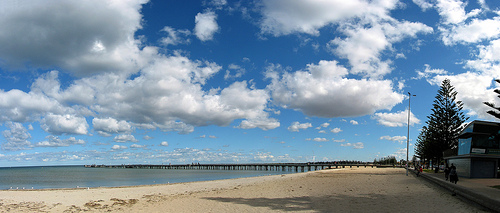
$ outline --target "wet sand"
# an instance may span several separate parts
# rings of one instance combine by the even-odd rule
[[[83,211],[98,212],[253,212],[435,212],[483,212],[426,182],[411,175],[406,177],[404,169],[396,168],[353,168],[351,169],[337,169],[282,175],[200,182],[113,188],[67,189],[55,190],[10,190],[0,191],[0,212],[79,212]]]

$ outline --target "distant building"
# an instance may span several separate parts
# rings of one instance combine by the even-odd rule
[[[475,120],[468,124],[459,136],[458,148],[458,152],[451,156],[445,157],[449,166],[453,163],[456,166],[459,176],[470,178],[498,178],[498,173],[500,157],[500,123]]]

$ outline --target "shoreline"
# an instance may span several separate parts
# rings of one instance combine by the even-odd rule
[[[81,190],[102,189],[125,188],[149,187],[172,185],[186,183],[209,182],[219,181],[232,180],[251,178],[257,178],[271,176],[281,176],[295,174],[306,173],[308,172],[298,172],[296,173],[278,174],[274,174],[255,176],[249,177],[231,178],[212,180],[203,180],[197,181],[179,182],[170,183],[150,184],[135,185],[119,186],[107,186],[91,187],[87,187],[65,188],[54,188],[32,189],[28,189],[30,188],[22,189],[0,189],[0,192],[7,191],[62,191]],[[315,172],[313,171],[307,171],[310,172]]]
[[[22,212],[45,211],[50,212],[81,211],[100,212],[111,211],[134,212],[268,212],[283,211],[326,212],[333,211],[371,211],[375,208],[381,211],[399,211],[408,209],[426,211],[426,206],[438,206],[436,210],[441,210],[445,211],[451,207],[459,212],[468,212],[473,208],[453,197],[437,190],[413,176],[404,176],[405,170],[398,168],[345,168],[298,173],[229,179],[210,181],[201,181],[181,183],[118,187],[102,187],[85,189],[25,190],[6,190],[0,191],[0,211],[15,212]]]

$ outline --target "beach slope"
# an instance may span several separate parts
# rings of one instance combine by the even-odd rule
[[[300,212],[445,212],[449,211],[458,212],[483,212],[465,203],[445,192],[412,175],[406,177],[404,169],[396,168],[346,168],[282,175],[200,182],[144,186],[109,188],[73,189],[51,190],[12,190],[0,191],[0,212],[78,212],[82,211],[99,212],[115,211],[120,212]]]

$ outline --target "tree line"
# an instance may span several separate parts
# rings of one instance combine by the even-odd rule
[[[432,113],[427,118],[426,125],[423,127],[416,140],[415,147],[415,156],[426,162],[431,160],[437,164],[439,164],[443,159],[443,153],[447,153],[449,155],[456,155],[458,152],[458,138],[460,134],[465,126],[465,123],[469,118],[464,115],[463,111],[463,103],[456,99],[457,92],[454,89],[449,79],[445,79],[442,83],[433,103]],[[482,102],[493,109],[487,112],[487,113],[499,119],[500,119],[500,108],[493,103],[487,102]],[[497,94],[500,99],[500,90],[497,89],[493,91]],[[500,83],[498,78],[496,82]]]

